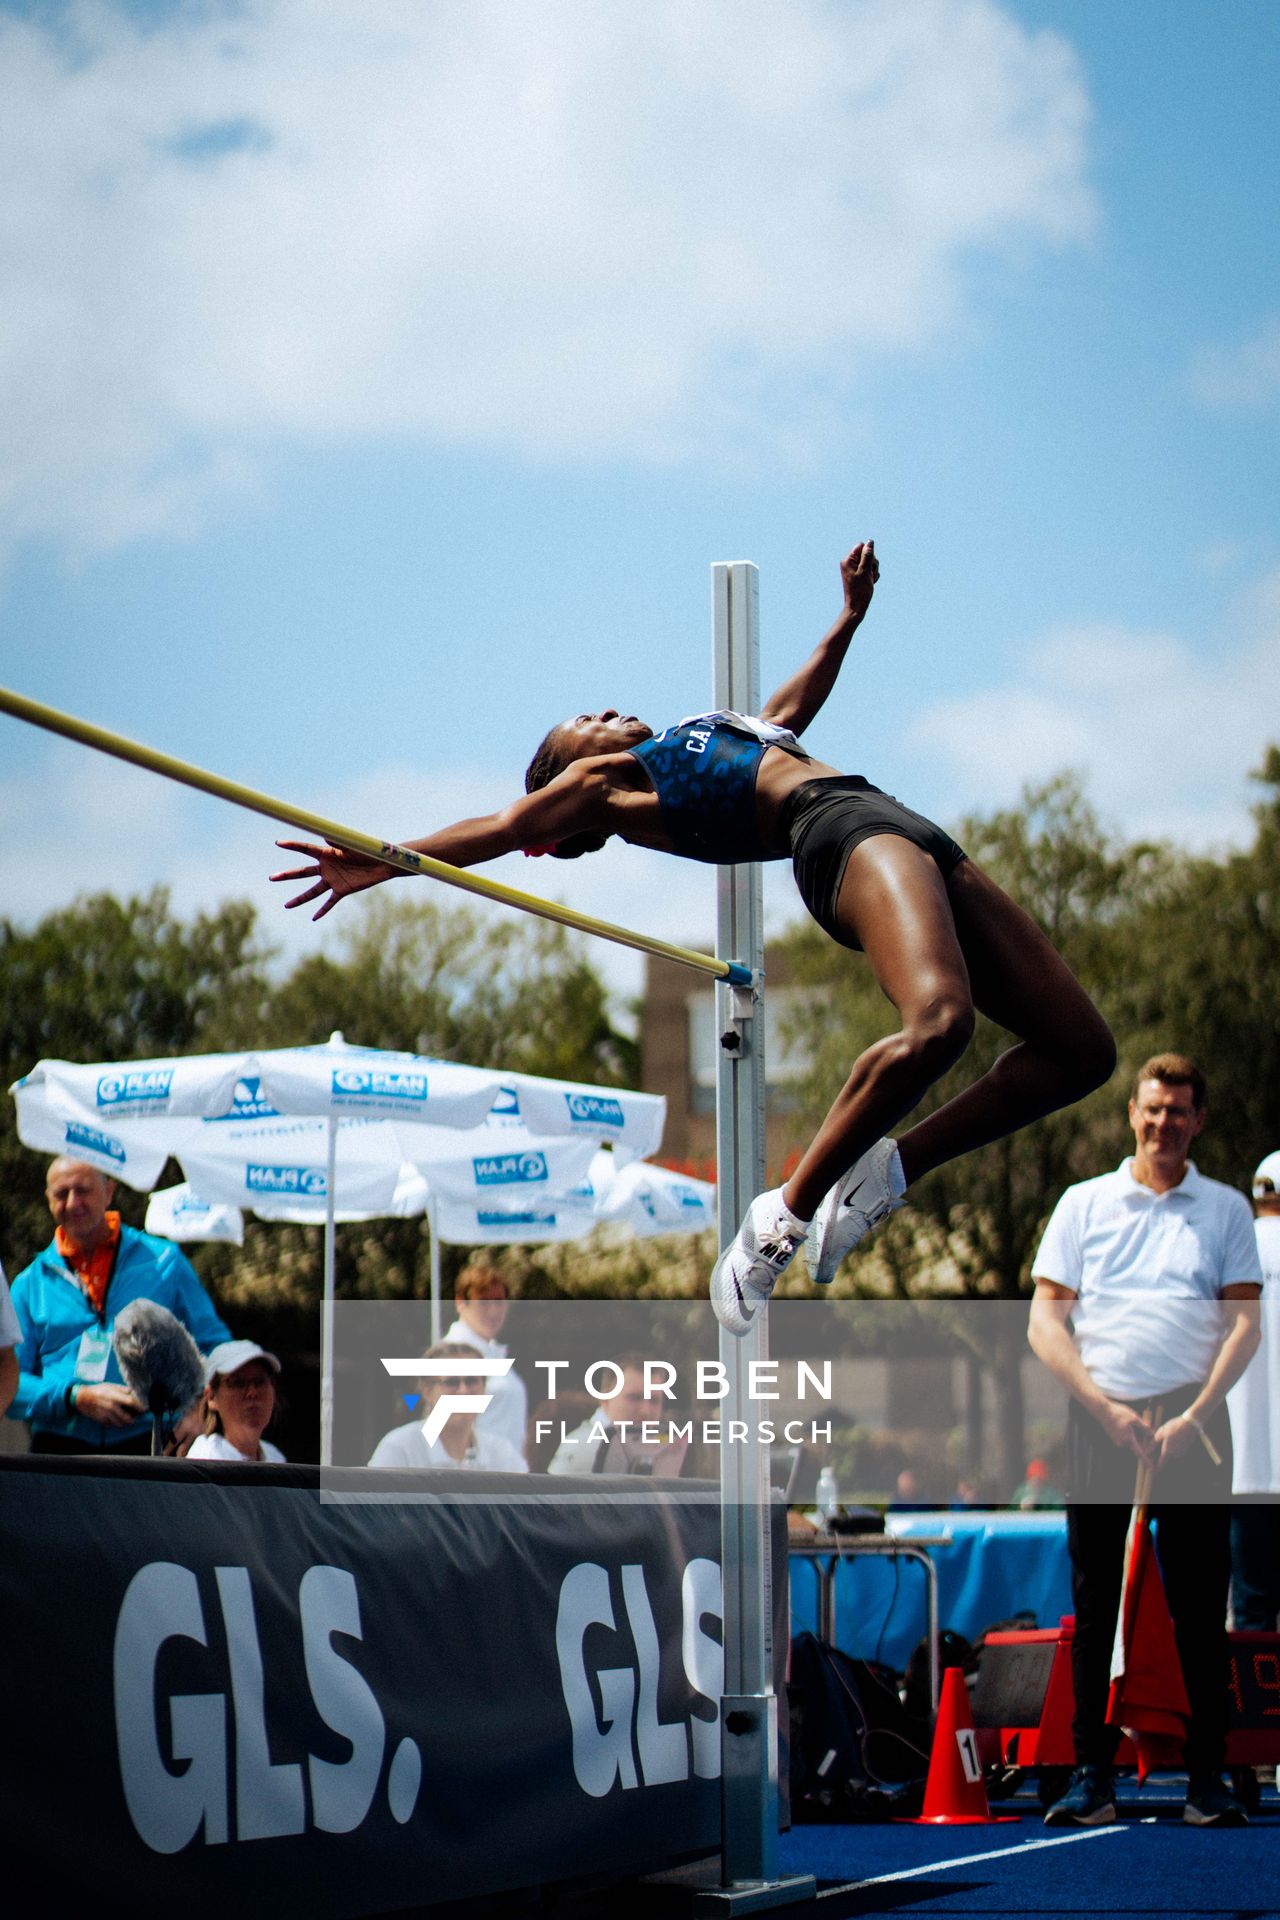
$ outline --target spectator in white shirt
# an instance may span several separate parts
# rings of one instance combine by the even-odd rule
[[[486,1359],[507,1358],[508,1348],[499,1338],[509,1312],[509,1290],[505,1278],[496,1268],[480,1261],[470,1261],[459,1276],[455,1285],[456,1318],[443,1334],[444,1341],[466,1344]],[[513,1369],[502,1376],[489,1378],[486,1390],[492,1394],[489,1406],[477,1418],[477,1431],[484,1437],[500,1437],[514,1449],[524,1463],[527,1459],[528,1396],[525,1384]]]
[[[560,1442],[546,1469],[549,1474],[564,1475],[630,1471],[635,1462],[662,1449],[661,1424],[672,1412],[668,1401],[646,1383],[645,1357],[638,1352],[618,1355],[613,1362],[618,1378],[617,1390]],[[645,1445],[646,1427],[653,1445]]]
[[[377,1468],[464,1469],[513,1473],[528,1472],[524,1458],[502,1435],[482,1431],[476,1409],[456,1408],[450,1411],[439,1433],[430,1441],[423,1430],[442,1395],[465,1396],[492,1392],[495,1382],[460,1369],[457,1375],[432,1375],[417,1382],[422,1398],[414,1419],[387,1432],[376,1446],[368,1464]],[[445,1340],[427,1349],[422,1358],[432,1361],[485,1359],[476,1347]]]
[[[1105,1719],[1131,1498],[1136,1497],[1138,1462],[1155,1475],[1149,1498],[1157,1524],[1156,1544],[1190,1708],[1185,1757],[1189,1778],[1184,1820],[1198,1826],[1243,1825],[1244,1813],[1220,1782],[1228,1720],[1226,1609],[1230,1567],[1231,1438],[1224,1398],[1257,1349],[1260,1268],[1248,1205],[1236,1190],[1199,1174],[1188,1153],[1206,1118],[1205,1076],[1186,1056],[1166,1052],[1147,1061],[1137,1074],[1128,1110],[1136,1151],[1118,1170],[1072,1186],[1059,1199],[1032,1265],[1031,1347],[1072,1395],[1068,1415],[1068,1538],[1075,1606],[1072,1658],[1076,1771],[1066,1793],[1045,1815],[1048,1825],[1096,1825],[1116,1819],[1112,1766],[1120,1730]]]
[[[276,1381],[280,1372],[280,1360],[250,1340],[235,1340],[218,1345],[207,1358],[204,1404],[205,1431],[192,1443],[186,1457],[245,1463],[281,1463],[286,1458],[282,1451],[263,1437],[277,1410]]]
[[[1280,1151],[1269,1153],[1256,1170],[1252,1184],[1255,1215],[1254,1229],[1263,1277],[1262,1345],[1227,1397],[1234,1453],[1232,1535],[1232,1612],[1237,1629],[1274,1631],[1280,1614]]]
[[[5,1412],[18,1387],[20,1370],[16,1350],[22,1339],[21,1328],[11,1301],[7,1279],[0,1265],[0,1416]]]

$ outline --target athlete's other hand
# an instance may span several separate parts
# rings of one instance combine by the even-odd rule
[[[394,877],[396,870],[370,856],[346,851],[328,845],[280,840],[276,843],[281,849],[305,855],[314,864],[270,875],[272,882],[315,881],[306,890],[286,902],[286,909],[293,909],[321,898],[322,902],[312,917],[316,921],[329,913],[340,899]]]
[[[846,608],[856,621],[861,621],[869,607],[879,574],[879,568],[872,540],[855,545],[839,564]]]

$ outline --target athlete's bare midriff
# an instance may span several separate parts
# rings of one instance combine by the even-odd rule
[[[811,758],[800,758],[793,753],[777,747],[769,747],[765,751],[757,773],[755,789],[756,815],[762,839],[776,857],[785,857],[791,849],[782,826],[785,804],[795,790],[813,780],[840,777],[838,770]]]

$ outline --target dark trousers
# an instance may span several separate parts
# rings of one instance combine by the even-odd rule
[[[1280,1612],[1280,1493],[1267,1495],[1238,1497],[1231,1517],[1232,1611],[1237,1629],[1274,1632]]]
[[[1223,1462],[1215,1469],[1198,1440],[1192,1452],[1155,1477],[1155,1543],[1191,1713],[1185,1756],[1189,1773],[1216,1772],[1223,1763],[1229,1709],[1226,1613],[1230,1576],[1230,1430],[1225,1409],[1220,1409],[1207,1428]],[[1075,1709],[1073,1735],[1077,1764],[1111,1765],[1121,1732],[1105,1723],[1111,1664],[1137,1464],[1136,1456],[1113,1446],[1093,1418],[1072,1402],[1068,1431],[1071,1495],[1067,1524],[1076,1620],[1072,1651]],[[1187,1405],[1197,1390],[1194,1384],[1165,1396],[1169,1412]]]

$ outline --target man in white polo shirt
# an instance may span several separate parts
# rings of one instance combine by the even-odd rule
[[[1068,1530],[1076,1621],[1072,1652],[1076,1770],[1066,1793],[1046,1814],[1047,1824],[1097,1825],[1116,1818],[1111,1769],[1119,1734],[1105,1722],[1125,1541],[1139,1460],[1153,1469],[1152,1509],[1157,1521],[1157,1546],[1191,1713],[1186,1746],[1188,1824],[1244,1825],[1244,1812],[1221,1783],[1228,1711],[1225,1616],[1230,1573],[1231,1443],[1225,1396],[1258,1347],[1259,1263],[1248,1204],[1236,1190],[1201,1176],[1187,1156],[1205,1120],[1205,1080],[1186,1056],[1160,1053],[1139,1069],[1128,1110],[1136,1152],[1115,1171],[1068,1188],[1056,1206],[1033,1264],[1034,1294],[1029,1332],[1031,1347],[1070,1392]]]

